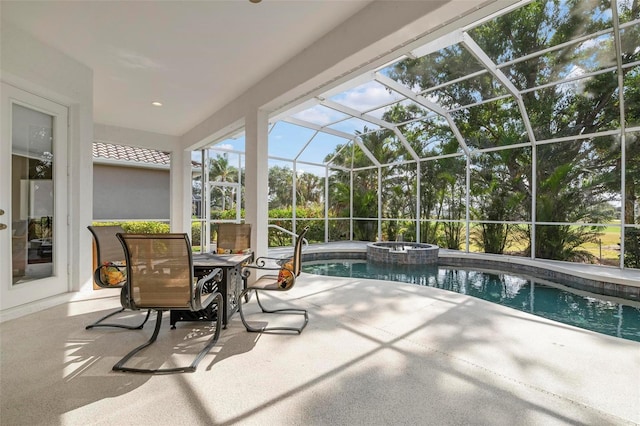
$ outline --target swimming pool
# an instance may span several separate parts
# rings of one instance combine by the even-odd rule
[[[640,302],[607,297],[577,290],[541,279],[520,276],[510,273],[465,269],[441,266],[417,265],[381,265],[359,260],[329,260],[304,262],[302,266],[303,271],[311,274],[396,281],[448,290],[478,298],[567,324],[608,335],[640,342]]]

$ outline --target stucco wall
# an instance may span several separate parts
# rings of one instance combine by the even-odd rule
[[[160,169],[125,167],[113,165],[94,164],[93,187],[93,220],[125,219],[141,219],[170,220],[170,174],[169,169]]]

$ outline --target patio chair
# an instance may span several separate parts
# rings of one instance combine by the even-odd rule
[[[241,319],[247,331],[254,332],[292,331],[300,334],[306,326],[308,322],[308,314],[306,310],[302,309],[288,308],[271,310],[264,307],[259,298],[260,291],[288,291],[295,285],[296,277],[300,275],[301,267],[302,244],[309,227],[305,227],[302,231],[296,238],[293,255],[290,259],[279,259],[267,257],[261,257],[257,258],[254,264],[244,266],[242,272],[245,283],[250,275],[252,270],[261,271],[279,271],[279,274],[269,274],[260,276],[253,284],[249,285],[245,284],[245,288],[240,294],[238,298],[238,306]],[[297,327],[289,327],[281,326],[256,328],[247,323],[243,309],[243,296],[250,294],[251,292],[255,292],[257,303],[263,313],[272,314],[292,314],[303,315],[304,320],[301,326]],[[281,266],[277,267],[267,267],[267,261],[276,262]]]
[[[94,281],[100,288],[121,288],[121,300],[125,298],[126,269],[124,264],[125,254],[121,244],[115,234],[125,232],[121,226],[88,226],[89,231],[92,233],[95,245],[96,263],[97,267],[94,272]],[[143,328],[150,315],[150,310],[147,311],[146,316],[141,324],[137,325],[130,325],[119,323],[103,323],[103,321],[124,311],[124,306],[101,318],[95,322],[85,327],[87,330],[96,327],[116,327],[134,330]]]
[[[167,373],[192,372],[196,370],[198,364],[216,343],[219,337],[222,323],[222,295],[216,291],[205,293],[206,289],[205,284],[212,280],[220,282],[222,278],[222,269],[215,268],[196,282],[194,278],[192,251],[188,235],[180,233],[158,234],[130,234],[118,233],[117,237],[124,248],[127,272],[126,297],[123,301],[123,307],[134,310],[141,309],[151,309],[157,312],[155,329],[150,339],[130,352],[112,367],[114,371],[145,373]],[[188,310],[195,312],[209,308],[213,302],[217,305],[216,325],[215,332],[189,366],[160,369],[147,369],[124,366],[132,357],[156,341],[161,327],[163,311],[173,309]]]
[[[218,254],[237,254],[246,253],[250,250],[251,224],[224,223],[219,223],[217,229],[216,249]]]
[[[218,254],[229,254],[227,253],[243,254],[251,252],[251,246],[250,242],[251,236],[251,224],[222,223],[218,224],[217,233],[216,250]],[[246,280],[242,279],[243,289],[246,289]],[[249,295],[245,295],[245,302],[249,302]]]

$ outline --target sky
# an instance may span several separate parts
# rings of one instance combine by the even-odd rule
[[[331,153],[335,152],[337,146],[349,143],[348,139],[289,123],[280,120],[272,126],[269,133],[269,147],[268,152],[270,157],[291,159],[295,158],[302,163],[323,164],[325,158]],[[390,94],[385,87],[375,81],[371,81],[332,96],[331,100],[362,112],[374,110],[369,114],[376,118],[381,118],[388,105],[398,101],[402,97]],[[357,131],[363,132],[365,126],[371,130],[379,128],[377,125],[361,120],[322,105],[317,105],[292,115],[292,117],[320,126],[327,126],[332,129],[352,135]],[[227,139],[215,145],[216,150],[245,151],[245,138],[242,134],[234,138]],[[315,168],[311,167],[307,164],[298,166],[310,171]]]

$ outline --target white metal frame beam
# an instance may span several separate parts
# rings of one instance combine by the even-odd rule
[[[468,33],[464,33],[462,43],[477,60],[496,78],[497,78],[504,87],[512,94],[516,101],[525,126],[525,128],[531,144],[535,145],[536,140],[522,96],[519,91],[515,86],[480,47],[472,38]]]
[[[464,152],[468,155],[470,155],[470,151],[461,133],[449,112],[444,108],[420,95],[417,95],[409,89],[392,79],[380,73],[376,73],[375,80],[392,90],[397,92],[416,103],[441,116],[446,120]]]

